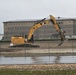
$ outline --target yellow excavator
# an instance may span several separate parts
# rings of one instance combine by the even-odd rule
[[[35,31],[36,30],[42,26],[46,24],[46,25],[50,23],[51,22],[55,28],[56,30],[59,34],[61,39],[61,43],[58,45],[60,45],[64,42],[65,38],[64,32],[65,33],[61,28],[54,17],[51,15],[50,14],[50,19],[45,18],[34,24],[31,28],[27,37],[17,36],[15,36],[11,37],[11,42],[10,46],[16,46],[20,45],[18,46],[23,45],[29,45],[27,44],[31,45],[30,44],[32,45],[32,41],[30,40],[33,40],[33,35]]]

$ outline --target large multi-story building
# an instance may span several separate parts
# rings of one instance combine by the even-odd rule
[[[10,42],[11,37],[15,35],[19,35],[23,36],[28,35],[30,29],[35,23],[39,21],[40,20],[21,20],[23,21],[19,20],[21,21],[14,20],[16,21],[11,21],[3,22],[4,26],[4,40],[9,40]],[[48,39],[55,38],[59,38],[59,36],[54,27],[52,23],[51,22],[47,25],[45,25],[37,29],[34,33],[34,39]],[[76,33],[76,20],[74,19],[64,19],[58,18],[57,21],[62,29],[67,33],[65,33],[66,37],[70,38],[68,37],[75,37]]]

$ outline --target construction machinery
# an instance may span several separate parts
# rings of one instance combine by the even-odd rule
[[[49,19],[45,18],[34,24],[29,31],[29,32],[28,36],[23,37],[21,36],[15,36],[11,37],[11,42],[10,46],[16,46],[20,45],[18,46],[25,45],[29,46],[27,45],[31,46],[30,45],[32,46],[32,41],[33,43],[32,39],[33,41],[33,35],[35,31],[36,30],[42,26],[46,24],[46,25],[50,23],[51,22],[55,28],[56,30],[59,34],[61,39],[61,43],[58,45],[60,45],[64,42],[65,38],[64,32],[59,25],[56,20],[52,15],[48,16],[51,17]]]

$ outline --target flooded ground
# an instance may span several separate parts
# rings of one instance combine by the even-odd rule
[[[0,56],[0,65],[2,65],[6,64],[4,65],[9,64],[55,64],[55,63],[59,64],[64,63],[62,64],[67,63],[65,64],[72,63],[76,63],[76,56],[45,56],[31,57],[8,57]]]

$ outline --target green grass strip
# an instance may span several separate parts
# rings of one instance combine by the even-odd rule
[[[43,71],[45,70],[39,71],[40,70],[33,71],[29,70],[31,71],[27,70],[23,70],[11,69],[0,69],[0,75],[76,75],[76,70],[47,70]]]

